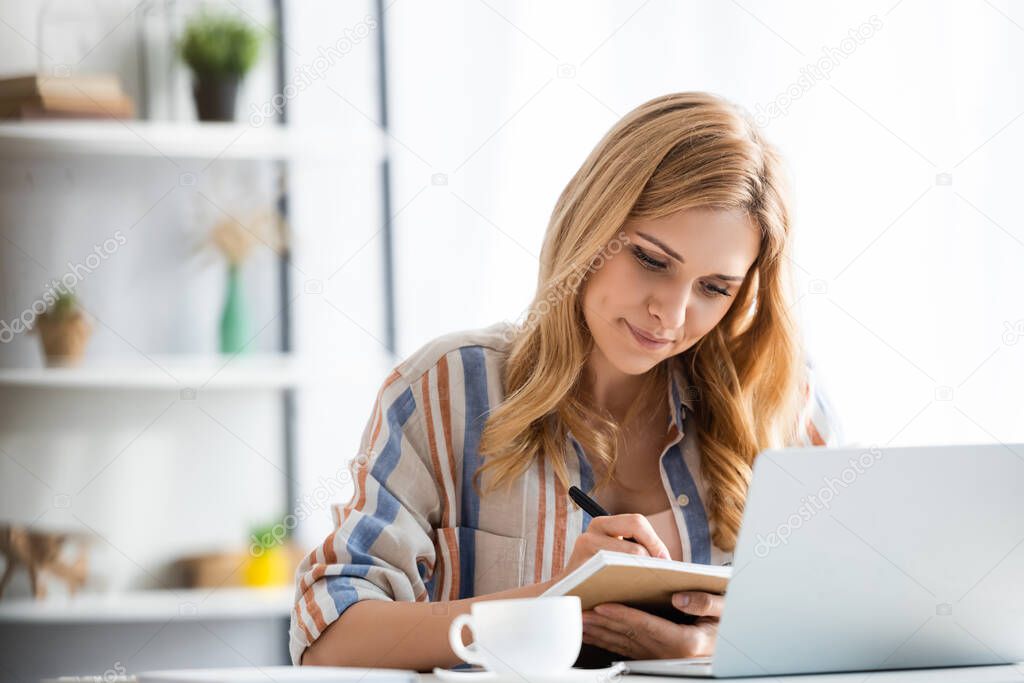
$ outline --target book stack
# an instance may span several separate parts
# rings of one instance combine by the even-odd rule
[[[62,77],[34,74],[0,79],[0,120],[90,118],[132,118],[134,114],[134,102],[122,89],[118,75],[108,73],[97,73]]]

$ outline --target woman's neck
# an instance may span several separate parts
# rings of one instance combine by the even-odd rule
[[[640,397],[640,392],[644,384],[645,375],[630,375],[622,372],[613,366],[595,346],[584,369],[585,387],[595,410],[608,412],[617,422],[622,423],[629,410]]]

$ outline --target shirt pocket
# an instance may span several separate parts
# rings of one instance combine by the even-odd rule
[[[439,543],[447,549],[455,548],[458,555],[457,565],[460,573],[460,582],[472,581],[472,591],[467,584],[460,587],[460,595],[471,597],[497,592],[521,586],[524,573],[525,539],[505,536],[466,526],[437,528]]]

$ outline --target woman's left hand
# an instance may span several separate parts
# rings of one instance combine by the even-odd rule
[[[583,612],[583,641],[631,659],[656,659],[710,656],[714,650],[719,620],[724,602],[722,595],[697,591],[673,593],[672,604],[676,609],[698,617],[694,624],[679,624],[618,603],[605,603]]]

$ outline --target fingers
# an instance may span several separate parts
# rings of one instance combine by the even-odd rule
[[[609,650],[637,658],[691,657],[713,653],[718,621],[710,617],[700,617],[694,625],[682,625],[618,603],[605,603],[583,612],[584,640]]]
[[[602,549],[610,550],[645,557],[651,556],[646,548],[640,544],[613,537],[605,537],[602,541]]]
[[[724,596],[700,591],[685,591],[672,594],[672,605],[684,613],[699,616],[720,617],[724,606]]]
[[[638,644],[627,636],[610,629],[596,625],[589,626],[583,635],[583,642],[592,645],[611,651],[625,657],[635,659],[643,659],[648,658],[643,654]]]
[[[670,635],[668,629],[676,625],[672,622],[631,607],[617,603],[606,603],[596,606],[592,611],[584,612],[584,620],[587,625],[592,624],[604,627],[628,638],[641,643],[650,648],[657,647],[665,637]]]
[[[588,528],[608,536],[627,538],[631,537],[644,547],[651,556],[670,559],[669,552],[663,541],[658,536],[650,522],[645,516],[638,514],[622,514],[598,517],[593,519]]]
[[[657,651],[660,644],[651,638],[648,628],[633,619],[627,621],[615,617],[634,612],[648,616],[638,610],[621,605],[608,603],[583,612],[583,641],[634,659],[649,658],[658,658],[653,653]],[[621,607],[621,612],[610,608]]]
[[[642,545],[613,536],[605,535],[596,529],[592,534],[588,528],[588,532],[579,537],[574,548],[574,553],[583,552],[587,558],[601,550],[608,550],[641,556],[649,556],[647,549]]]

